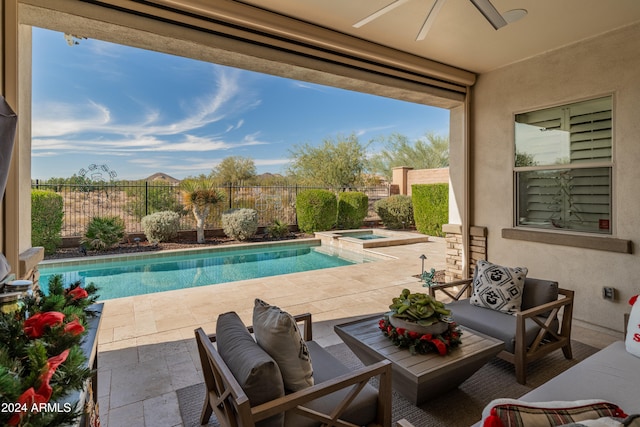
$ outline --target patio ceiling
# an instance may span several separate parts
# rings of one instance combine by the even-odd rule
[[[249,4],[406,52],[477,73],[483,73],[632,23],[640,20],[640,0],[492,0],[493,5],[501,13],[516,9],[526,9],[527,16],[496,31],[469,0],[445,0],[424,40],[416,41],[416,37],[435,0],[409,0],[359,28],[353,25],[395,0],[243,0]],[[202,3],[206,0],[173,0],[172,3]]]

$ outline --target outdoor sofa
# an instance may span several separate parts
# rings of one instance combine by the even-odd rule
[[[252,337],[256,323],[254,310],[254,326],[246,327],[235,312],[219,315],[215,335],[208,335],[200,328],[194,330],[206,387],[201,423],[206,424],[213,412],[221,424],[229,427],[274,426],[310,427],[325,424],[335,426],[349,426],[353,425],[391,427],[391,362],[384,361],[351,371],[312,339],[311,314],[292,316],[296,323],[303,322],[304,353],[308,351],[312,364],[313,385],[291,393],[283,384],[283,375],[277,365]],[[374,387],[368,383],[370,379],[378,376],[378,386]],[[277,340],[278,349],[283,347],[283,338]],[[278,327],[268,326],[267,330],[274,330]]]
[[[492,408],[505,404],[510,405],[510,411],[517,412],[521,409],[532,414],[546,416],[560,408],[566,413],[573,411],[579,412],[589,408],[588,401],[593,406],[605,401],[620,409],[628,416],[625,420],[628,425],[640,425],[640,401],[638,395],[640,380],[640,357],[628,351],[624,341],[616,341],[543,384],[517,399],[498,399],[490,402],[484,410],[482,419],[472,427],[482,427],[485,419],[490,416]],[[599,416],[592,418],[595,423]]]

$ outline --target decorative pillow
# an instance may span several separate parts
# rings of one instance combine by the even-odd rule
[[[633,296],[629,302],[632,306],[632,307],[627,326],[627,331],[625,341],[626,350],[630,353],[640,358],[640,302],[637,302],[637,296]]]
[[[285,389],[291,391],[297,391],[314,385],[313,372],[309,351],[304,341],[294,318],[288,313],[259,299],[255,299],[253,315],[253,321],[254,335],[258,344],[276,361],[282,374]]]
[[[528,272],[527,268],[521,267],[511,268],[493,264],[483,260],[477,263],[477,269],[473,285],[473,293],[470,299],[470,303],[474,305],[488,308],[511,314],[518,312],[521,306],[525,278]]]
[[[628,416],[616,405],[606,401],[596,400],[561,401],[543,402],[526,402],[514,399],[495,399],[486,406],[483,411],[483,427],[505,427],[509,426],[528,427],[555,427],[587,420],[594,420],[606,417],[624,418]]]
[[[276,362],[256,343],[239,317],[235,312],[229,312],[220,315],[217,320],[216,331],[216,337],[218,352],[249,399],[251,406],[255,406],[267,402],[285,395],[281,372]],[[282,427],[284,423],[284,412],[256,423],[256,426],[265,427]]]

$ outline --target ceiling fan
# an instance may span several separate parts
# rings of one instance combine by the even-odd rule
[[[506,25],[508,23],[504,18],[497,10],[489,0],[469,0],[480,12],[496,30]],[[416,41],[423,40],[434,22],[438,13],[446,0],[435,0],[416,38]],[[352,27],[359,28],[411,0],[394,0],[393,2],[354,24]]]

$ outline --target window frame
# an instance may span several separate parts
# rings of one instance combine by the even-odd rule
[[[574,235],[597,238],[610,238],[615,235],[616,228],[615,217],[615,119],[616,115],[615,106],[615,93],[605,93],[586,98],[554,104],[548,106],[530,109],[513,114],[512,166],[513,192],[513,223],[514,231],[519,230],[536,233],[534,232]],[[596,101],[605,98],[610,98],[611,108],[611,134],[610,157],[609,161],[598,160],[568,164],[559,163],[530,166],[516,166],[517,138],[516,126],[518,122],[517,117],[521,115],[557,108],[567,108],[574,105],[590,101]],[[570,171],[580,169],[608,169],[609,181],[609,228],[605,231],[579,229],[548,226],[538,226],[520,223],[521,199],[519,176],[522,173],[541,171],[560,171],[565,170]]]

